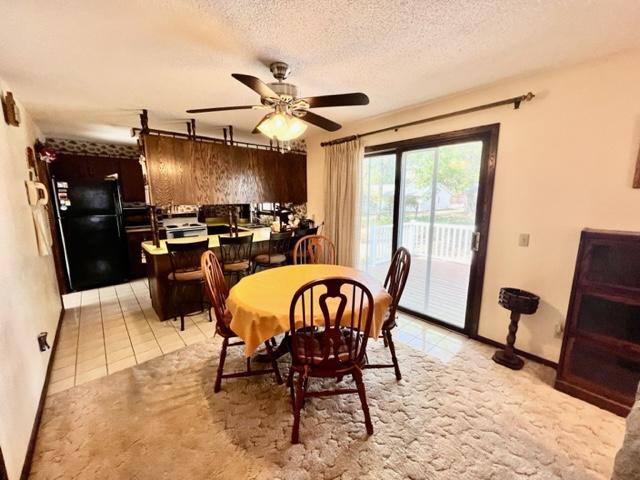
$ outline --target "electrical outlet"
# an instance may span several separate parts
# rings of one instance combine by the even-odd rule
[[[519,234],[518,242],[518,246],[523,247],[527,247],[529,246],[529,242],[530,236],[528,233],[523,233]]]

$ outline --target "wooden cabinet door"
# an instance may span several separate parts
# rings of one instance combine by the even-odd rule
[[[126,232],[128,248],[129,264],[129,278],[138,278],[146,276],[146,265],[142,259],[142,250],[141,243],[144,241],[149,241],[153,239],[151,231],[142,231]]]
[[[79,155],[72,155],[60,154],[56,160],[50,165],[51,174],[58,180],[67,181],[85,179],[91,178],[90,176],[88,165],[88,157]]]
[[[117,174],[120,175],[120,166],[117,159],[106,157],[88,157],[88,166],[90,177],[96,179],[102,179],[109,175]]]
[[[144,181],[142,173],[142,168],[137,159],[120,159],[120,183],[123,200],[127,202],[145,202]]]

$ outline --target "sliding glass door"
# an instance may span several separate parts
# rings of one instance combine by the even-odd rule
[[[360,253],[360,267],[383,281],[389,265],[392,253],[398,246],[404,246],[411,252],[412,262],[410,274],[400,305],[405,310],[457,329],[474,333],[477,323],[486,249],[484,242],[487,234],[497,139],[497,125],[471,130],[468,136],[456,131],[451,138],[445,135],[413,142],[387,145],[382,152],[371,152],[365,157],[361,187],[362,195]]]
[[[410,310],[464,329],[466,312],[476,214],[476,205],[482,149],[481,141],[405,151],[402,155],[402,180],[399,194],[400,208],[398,235],[398,244],[407,248],[412,254],[412,266],[405,292],[400,305]]]
[[[394,214],[396,158],[395,153],[366,156],[363,164],[361,188],[361,209],[359,263],[361,268],[371,273],[382,282],[385,278],[390,261],[394,246]]]

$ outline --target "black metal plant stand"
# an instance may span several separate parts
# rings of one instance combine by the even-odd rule
[[[522,290],[514,288],[501,288],[499,296],[499,304],[506,309],[511,310],[509,332],[507,338],[507,342],[503,350],[497,350],[492,358],[495,362],[512,369],[517,370],[521,369],[524,365],[524,361],[514,353],[514,347],[520,314],[534,314],[537,310],[540,298],[535,294]]]

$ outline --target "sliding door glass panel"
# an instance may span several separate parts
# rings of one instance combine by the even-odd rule
[[[363,161],[361,184],[361,197],[359,263],[360,269],[367,271],[380,280],[384,281],[391,257],[393,244],[393,218],[395,187],[395,167],[396,157],[394,153],[366,156]]]
[[[398,237],[398,244],[407,247],[412,255],[411,271],[400,305],[408,309],[463,329],[465,325],[473,239],[475,229],[476,207],[483,142],[476,141],[403,152],[402,163]]]

